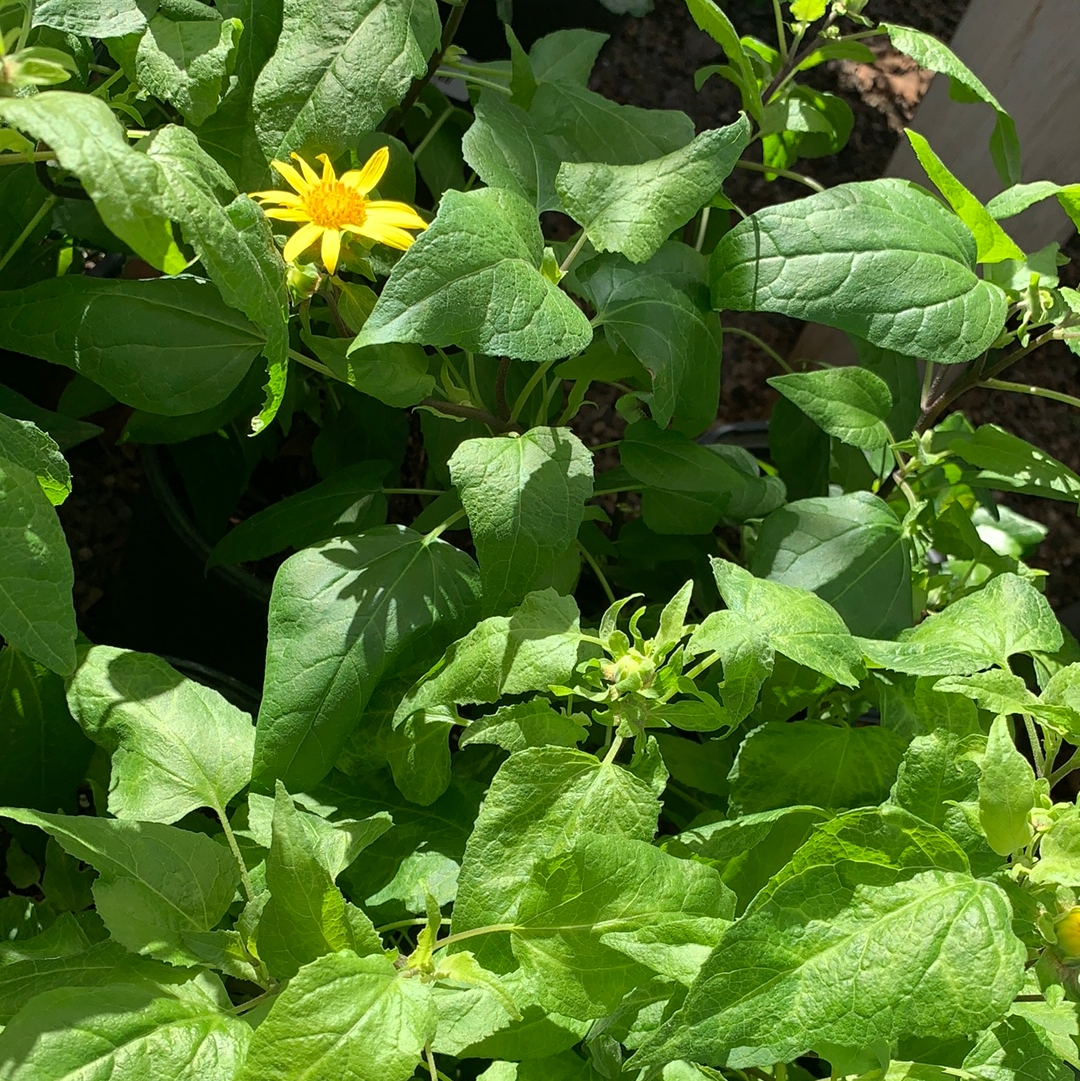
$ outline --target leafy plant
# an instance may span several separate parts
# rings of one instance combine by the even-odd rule
[[[242,465],[234,494],[304,416],[319,427],[312,484],[250,516],[213,549],[212,565],[287,554],[273,579],[263,699],[256,719],[158,657],[80,639],[71,600],[72,562],[55,512],[73,485],[62,451],[94,431],[5,390],[0,428],[0,691],[8,745],[1,766],[9,894],[0,901],[0,1079],[171,1077],[226,1081],[788,1078],[1066,1080],[1080,1065],[1080,816],[1061,786],[1080,764],[1080,650],[1055,617],[1024,557],[1041,532],[992,493],[1080,503],[1080,476],[997,425],[972,427],[953,405],[975,385],[1066,398],[998,377],[1050,339],[1078,350],[1080,292],[1058,285],[1058,250],[1024,253],[1001,222],[1049,197],[1080,225],[1079,186],[1021,182],[1014,123],[980,80],[941,43],[911,28],[871,21],[859,0],[776,2],[777,42],[742,36],[713,0],[686,0],[724,59],[696,76],[734,82],[745,110],[732,125],[695,134],[686,115],[614,105],[586,85],[603,36],[565,29],[524,50],[507,26],[508,61],[477,65],[452,44],[466,2],[162,0],[161,4],[10,0],[0,4],[0,330],[6,347],[66,367],[128,409],[127,438],[185,448],[208,436]],[[844,146],[851,109],[799,77],[833,58],[871,58],[864,40],[882,35],[997,116],[990,150],[1003,191],[983,206],[914,131],[908,135],[934,189],[882,178],[823,189],[793,166]],[[859,365],[781,364],[768,458],[697,439],[716,417],[723,310],[775,312],[840,328],[854,339]],[[738,166],[802,182],[812,193],[746,216],[722,190]],[[616,393],[618,465],[580,437],[592,390]],[[113,280],[81,272],[113,251],[144,276]],[[573,229],[565,242],[544,235],[539,216],[555,209]]]

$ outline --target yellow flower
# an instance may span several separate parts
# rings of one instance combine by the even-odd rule
[[[321,258],[328,271],[334,274],[339,258],[342,232],[350,232],[400,250],[406,250],[415,239],[406,229],[426,229],[427,225],[414,209],[401,202],[368,199],[366,195],[377,186],[388,165],[389,151],[384,147],[376,151],[361,169],[348,171],[337,177],[326,154],[317,155],[323,166],[322,177],[294,151],[291,156],[299,163],[300,171],[285,162],[275,160],[270,163],[295,191],[271,190],[251,193],[252,198],[280,205],[265,211],[267,217],[285,221],[305,222],[287,242],[283,254],[286,262],[291,262],[321,237]]]

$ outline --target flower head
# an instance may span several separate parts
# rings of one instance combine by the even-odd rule
[[[277,203],[276,207],[265,211],[268,218],[304,223],[285,244],[284,259],[290,263],[321,237],[321,258],[328,271],[334,274],[339,259],[342,232],[350,232],[400,250],[406,250],[416,238],[407,229],[425,229],[427,225],[414,209],[404,203],[366,198],[385,173],[390,152],[384,147],[376,151],[360,169],[347,171],[338,179],[326,154],[317,155],[323,166],[322,177],[295,152],[291,155],[299,165],[300,171],[285,162],[274,160],[271,165],[295,191],[273,190],[250,193],[262,203]]]

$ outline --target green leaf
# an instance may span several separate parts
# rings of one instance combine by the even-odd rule
[[[716,245],[710,264],[714,303],[720,309],[771,311],[832,326],[904,355],[932,357],[938,364],[969,361],[990,346],[1004,327],[1006,299],[1002,289],[975,276],[976,244],[967,227],[926,191],[906,181],[882,179],[841,185],[793,203],[767,208],[736,224]]]
[[[457,345],[464,349],[525,360],[549,361],[582,351],[592,339],[592,329],[583,313],[564,292],[540,273],[544,244],[534,210],[521,196],[504,189],[486,188],[469,193],[445,192],[436,218],[396,264],[369,319],[353,344],[354,349],[387,342],[416,342],[428,345]]]
[[[649,785],[613,762],[602,763],[594,756],[574,749],[534,747],[511,755],[493,779],[464,853],[451,930],[455,933],[489,925],[515,923],[525,887],[538,861],[564,850],[582,833],[602,831],[608,835],[650,842],[655,832],[658,802]],[[516,967],[508,943],[500,936],[490,935],[467,940],[482,965],[498,973]]]
[[[19,420],[0,414],[0,461],[6,460],[35,474],[42,489],[51,504],[55,506],[62,504],[71,491],[71,479],[70,468],[53,439],[30,421]]]
[[[1080,817],[1075,808],[1069,808],[1060,813],[1049,829],[1041,834],[1038,852],[1039,858],[1030,872],[1031,881],[1036,885],[1055,884],[1072,887],[1080,884]]]
[[[1031,714],[1049,727],[1066,734],[1076,729],[1076,713],[1066,705],[1058,705],[1043,701],[1029,690],[1021,677],[998,668],[972,675],[948,677],[935,683],[935,690],[963,694],[973,699],[978,707],[995,714]]]
[[[905,133],[927,175],[956,213],[971,230],[977,245],[977,262],[985,264],[1011,259],[1024,260],[1024,253],[997,223],[992,215],[948,169],[923,137],[908,127]]]
[[[251,1027],[201,996],[172,997],[143,986],[120,984],[102,988],[76,987],[48,991],[34,998],[0,1034],[0,1076],[6,1081],[38,1081],[45,1078],[132,1078],[151,1075],[186,1081],[232,1081],[243,1060],[251,1037]]]
[[[687,7],[697,26],[711,36],[721,47],[738,72],[739,78],[738,84],[742,98],[743,106],[760,125],[762,118],[761,103],[758,85],[750,60],[739,36],[726,14],[711,0],[687,0]]]
[[[1062,1062],[1059,1048],[1055,1047],[1047,1032],[1024,1016],[1007,1016],[980,1036],[971,1052],[963,1059],[962,1068],[973,1076],[991,1081],[1067,1081],[1074,1075],[1068,1064]],[[1075,1041],[1065,1038],[1069,1048],[1075,1048]]]
[[[661,249],[661,256],[636,273],[625,266],[616,266],[603,283],[594,275],[588,284],[597,310],[596,320],[614,346],[620,344],[637,357],[652,376],[652,392],[645,397],[654,420],[662,428],[670,424],[687,435],[695,436],[714,422],[720,383],[718,357],[723,346],[719,322],[703,300],[696,303],[695,298],[664,274],[658,262],[665,252]]]
[[[359,793],[350,792],[340,803],[340,812],[361,818],[389,811],[393,819],[393,828],[364,851],[364,857],[342,873],[349,893],[368,909],[398,901],[409,914],[425,912],[425,891],[434,895],[441,906],[455,900],[459,865],[484,790],[475,782],[453,777],[448,791],[431,805],[423,808],[405,799],[390,778],[388,770],[377,773],[368,772]],[[350,783],[349,790],[360,787]]]
[[[265,346],[265,338],[235,309],[226,305],[211,283],[192,277],[126,281],[71,276],[46,280],[19,290],[0,292],[0,336],[8,347],[70,368],[91,379],[126,404],[155,413],[174,416],[205,410],[225,399],[239,385],[255,357]]]
[[[860,652],[843,621],[831,606],[811,593],[802,589],[754,577],[751,573],[726,560],[712,559],[711,564],[722,597],[730,609],[743,615],[762,634],[766,636],[775,651],[846,686],[857,686],[863,673]]]
[[[965,479],[973,486],[1024,493],[1074,503],[1080,503],[1080,476],[1042,450],[992,424],[983,424],[974,431],[935,431],[930,448],[936,453],[947,450],[975,467],[975,472]]]
[[[555,176],[559,169],[559,159],[554,148],[526,111],[509,101],[504,94],[486,90],[475,105],[475,119],[462,141],[462,152],[466,162],[488,186],[512,190],[532,204],[538,214],[559,208],[559,199],[555,189]]]
[[[160,12],[152,17],[139,43],[135,58],[135,75],[142,89],[173,104],[190,124],[202,124],[217,108],[222,94],[228,85],[228,76],[243,27],[239,19],[176,21]]]
[[[632,263],[648,262],[674,230],[685,224],[720,188],[749,140],[751,127],[745,116],[730,126],[703,132],[689,144],[665,156],[637,165],[610,165],[603,163],[563,163],[554,182],[564,210],[582,225],[595,250],[622,252]]]
[[[511,753],[531,747],[558,746],[572,748],[586,739],[585,718],[579,714],[567,715],[556,712],[545,699],[538,698],[531,701],[503,706],[491,714],[472,721],[461,735],[458,742],[460,747],[484,744],[496,745]]]
[[[699,863],[677,859],[646,842],[592,833],[579,837],[569,850],[537,861],[521,897],[511,938],[514,954],[544,1007],[584,1020],[610,1014],[623,996],[646,979],[649,966],[668,975],[694,973],[733,914],[735,900],[714,870]]]
[[[157,656],[99,645],[82,652],[79,665],[69,683],[67,704],[86,735],[111,754],[109,812],[120,818],[170,823],[199,808],[211,808],[223,819],[228,802],[249,783],[255,734],[250,717],[212,689],[186,678]]]
[[[521,435],[473,439],[461,443],[449,460],[450,476],[466,510],[480,568],[485,614],[504,612],[520,603],[537,581],[549,573],[554,562],[574,543],[584,515],[585,502],[593,493],[593,466],[591,453],[575,435],[559,428],[535,428]]]
[[[880,666],[916,675],[939,675],[970,674],[993,665],[1008,668],[1008,658],[1016,653],[1031,652],[1055,653],[1062,645],[1061,629],[1046,600],[1031,583],[1013,574],[1000,574],[979,590],[955,601],[941,612],[926,619],[913,630],[902,632],[897,642],[861,639],[859,643],[869,658]]]
[[[827,0],[792,0],[790,8],[792,18],[805,22],[813,22],[824,17],[827,6]]]
[[[0,117],[16,128],[48,143],[62,167],[77,176],[109,229],[151,265],[170,275],[183,271],[186,261],[173,239],[171,228],[162,205],[163,175],[155,163],[144,154],[131,147],[118,120],[104,101],[91,95],[52,90],[29,97],[0,99]]]
[[[685,113],[672,110],[646,109],[617,104],[577,83],[566,81],[541,81],[529,111],[540,130],[551,141],[560,162],[602,162],[614,165],[631,165],[643,163],[670,153],[689,143],[694,138],[694,124]]]
[[[980,762],[979,793],[979,820],[990,846],[1000,855],[1007,856],[1027,845],[1033,836],[1029,815],[1035,803],[1035,775],[1027,761],[1014,745],[1007,720],[1004,716],[997,716],[991,726],[985,752]]]
[[[71,814],[78,808],[77,789],[85,774],[93,748],[69,714],[65,702],[63,680],[9,644],[0,653],[0,715],[4,718],[5,752],[0,764],[0,790],[13,804],[31,807],[60,807]]]
[[[254,774],[266,786],[278,778],[300,791],[320,781],[331,768],[349,731],[356,725],[376,684],[394,673],[432,658],[474,621],[480,587],[474,564],[464,553],[439,540],[430,541],[402,526],[383,526],[356,537],[330,541],[292,556],[279,569],[272,595],[265,690],[256,733]]]
[[[830,812],[817,807],[797,806],[780,808],[707,824],[683,832],[664,842],[664,849],[684,859],[694,858],[715,866],[724,882],[737,896],[737,912],[742,912],[772,876],[787,864],[796,850],[805,843],[814,828],[830,818]]]
[[[145,958],[138,958],[113,940],[91,944],[75,924],[81,942],[71,941],[70,948],[56,947],[32,956],[5,958],[0,970],[0,1024],[6,1024],[37,995],[62,988],[89,987],[101,991],[104,986],[115,984],[135,985],[151,989],[159,996],[169,994],[169,985],[191,979],[188,971]],[[57,921],[56,927],[65,919],[75,923],[69,914]],[[30,939],[28,946],[37,939]]]
[[[212,551],[207,561],[207,567],[256,561],[289,547],[300,549],[321,543],[331,538],[357,533],[382,521],[385,516],[385,498],[380,494],[389,463],[374,460],[349,466],[310,488],[280,500],[247,518],[227,533]]]
[[[769,637],[738,612],[727,610],[709,614],[695,630],[686,647],[687,654],[693,656],[708,652],[719,653],[723,666],[722,699],[726,722],[732,729],[746,719],[756,704],[761,687],[772,671],[775,655]]]
[[[987,204],[986,209],[996,221],[1014,216],[1040,201],[1051,196],[1056,197],[1065,212],[1073,223],[1080,225],[1080,184],[1066,185],[1058,185],[1048,181],[1038,181],[1027,184],[1015,184],[997,195]]]
[[[911,569],[900,521],[882,499],[862,491],[839,496],[794,501],[775,511],[762,522],[749,567],[755,576],[810,590],[834,607],[853,634],[890,639],[913,623]]]
[[[688,994],[684,1005],[649,1038],[631,1065],[641,1067],[683,1058],[736,1068],[786,1061],[815,1048],[852,1053],[877,1043],[891,1045],[901,1036],[932,1032],[940,1039],[962,1036],[989,1025],[1004,1013],[1022,984],[1026,950],[1011,930],[1011,909],[999,887],[963,873],[931,869],[911,875],[913,860],[888,873],[891,861],[838,859],[835,847],[775,883],[723,937]],[[852,1004],[874,1002],[874,1010],[852,1009]]]
[[[529,594],[509,616],[495,616],[485,619],[447,649],[441,660],[404,696],[394,716],[395,726],[402,724],[412,713],[435,706],[494,703],[504,696],[548,689],[548,685],[564,685],[570,681],[580,646],[579,613],[575,602],[550,588]]]
[[[967,852],[975,870],[993,870],[1000,862],[995,857],[988,867],[986,843],[977,826],[973,827],[964,806],[974,807],[978,799],[979,759],[985,748],[985,736],[976,732],[963,735],[940,728],[927,734],[915,737],[909,745],[897,774],[890,800],[947,833]]]
[[[238,195],[229,175],[204,151],[191,131],[171,124],[153,133],[147,145],[148,154],[161,165],[164,179],[163,202],[169,214],[180,226],[186,241],[192,245],[227,305],[241,311],[265,337],[264,351],[272,385],[283,381],[287,358],[288,340],[287,319],[288,299],[285,286],[285,269],[264,215],[246,195]],[[265,409],[255,425],[256,432],[273,418]],[[229,201],[223,206],[219,194]]]
[[[886,421],[894,404],[887,384],[875,374],[862,367],[842,367],[791,374],[769,378],[766,382],[795,405],[827,434],[862,450],[877,451],[891,439]]]
[[[274,805],[271,846],[266,863],[266,885],[270,894],[258,923],[256,945],[259,957],[276,978],[292,978],[305,965],[324,955],[347,949],[360,954],[379,953],[383,947],[369,920],[357,909],[347,903],[334,882],[340,860],[331,865],[313,843],[311,828],[305,824],[306,816],[296,809],[284,786],[278,780]],[[386,828],[390,822],[384,818],[381,827]],[[344,834],[334,831],[343,840]]]
[[[905,751],[906,741],[890,730],[876,726],[856,727],[838,726],[807,719],[795,723],[771,722],[753,730],[742,743],[730,776],[729,814],[739,816],[787,806],[810,805],[836,809],[873,805],[887,798]]]
[[[393,408],[403,408],[420,403],[434,389],[435,379],[429,372],[429,361],[424,349],[417,343],[390,343],[355,349],[348,340],[312,335],[302,331],[300,336],[337,379]]]
[[[643,504],[644,522],[657,533],[707,533],[723,518],[738,521],[767,514],[781,503],[783,495],[782,484],[776,479],[749,474],[730,462],[724,451],[716,447],[703,447],[680,433],[661,429],[651,422],[638,422],[630,427],[620,446],[620,456],[627,471],[646,486]],[[680,515],[673,521],[666,516],[672,508],[673,498]]]
[[[275,52],[263,67],[255,83],[253,105],[259,143],[267,159],[286,159],[291,151],[303,153],[326,152],[332,159],[373,130],[386,112],[404,97],[413,79],[425,74],[429,58],[439,45],[441,23],[436,0],[285,0],[282,28]]]
[[[292,1081],[301,1076],[307,1081],[404,1081],[413,1074],[423,1049],[435,1032],[436,1014],[430,986],[401,975],[384,955],[361,957],[347,950],[320,958],[303,968],[286,986],[254,1033],[246,1062],[235,1081]]]
[[[927,33],[908,27],[883,22],[879,28],[886,33],[896,48],[913,59],[922,67],[950,77],[950,96],[956,101],[983,102],[995,109],[996,121],[990,140],[990,151],[999,177],[1003,184],[1016,184],[1020,179],[1020,148],[1014,121],[985,86],[947,46]]]
[[[8,387],[0,386],[0,409],[11,418],[32,422],[53,439],[61,451],[65,451],[99,434],[102,430],[99,426],[56,412],[42,408]]]
[[[449,734],[457,721],[456,712],[452,707],[441,706],[415,712],[404,720],[394,733],[396,738],[386,754],[398,789],[413,802],[428,806],[439,798],[448,788],[451,778]]]
[[[75,667],[74,641],[76,633],[75,613],[72,605],[73,571],[67,541],[54,510],[33,471],[0,457],[0,633],[7,642],[54,672],[65,675]]]
[[[584,29],[557,30],[537,40],[529,50],[528,57],[534,78],[539,82],[564,82],[586,87],[600,50],[608,39],[608,35]]]
[[[159,823],[77,816],[62,816],[11,807],[0,809],[0,816],[41,828],[55,838],[70,855],[95,867],[100,872],[92,887],[97,910],[113,938],[133,952],[152,955],[185,967],[197,963],[183,945],[183,933],[210,931],[226,913],[239,883],[239,869],[228,849],[203,835]]]
[[[117,0],[104,9],[97,0],[44,0],[33,7],[33,26],[47,26],[70,34],[86,37],[109,38],[142,33],[147,25],[146,11],[151,5],[144,0]]]

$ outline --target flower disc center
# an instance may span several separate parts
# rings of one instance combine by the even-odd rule
[[[303,199],[305,209],[312,223],[323,228],[337,230],[346,225],[361,226],[366,218],[367,199],[338,180],[324,181],[310,188]]]

